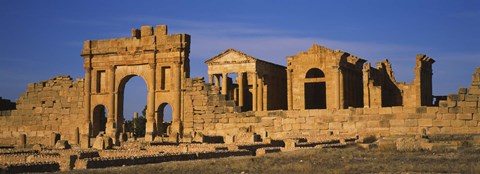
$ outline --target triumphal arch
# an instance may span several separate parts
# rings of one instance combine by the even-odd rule
[[[124,120],[123,110],[124,96],[124,88],[129,79],[135,76],[139,76],[145,80],[148,92],[147,101],[146,120],[147,118],[145,140],[152,141],[156,135],[164,133],[166,128],[162,126],[163,107],[168,103],[172,108],[172,118],[171,133],[175,134],[181,132],[182,105],[181,100],[182,96],[181,89],[182,84],[189,75],[189,64],[190,36],[186,34],[167,34],[167,26],[163,25],[154,27],[144,25],[140,29],[132,29],[132,37],[103,40],[86,40],[81,55],[84,59],[85,77],[84,100],[85,104],[84,111],[86,128],[82,134],[82,146],[88,147],[89,139],[98,135],[102,125],[99,120],[104,111],[107,116],[105,130],[106,136],[115,137],[113,141],[118,141]]]

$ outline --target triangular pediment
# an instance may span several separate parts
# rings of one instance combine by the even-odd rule
[[[241,63],[245,63],[254,62],[258,60],[258,59],[241,52],[234,49],[229,49],[224,52],[204,62],[207,64],[224,64]]]

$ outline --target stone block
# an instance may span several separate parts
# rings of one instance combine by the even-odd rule
[[[439,107],[439,109],[438,113],[448,113],[449,109],[448,107]]]
[[[392,114],[393,112],[392,113],[392,108],[390,107],[384,107],[379,109],[379,114]]]
[[[473,119],[473,115],[471,114],[457,114],[457,119],[462,120],[472,120]]]
[[[433,120],[432,125],[433,126],[451,126],[451,121],[449,120]]]
[[[469,91],[467,92],[470,94],[480,95],[480,88],[478,87],[473,88],[475,87],[471,87]]]
[[[449,107],[449,101],[445,100],[441,100],[438,102],[438,106],[441,107]]]
[[[297,119],[293,118],[285,118],[287,119],[283,119],[283,124],[291,124],[295,123],[295,120]]]
[[[478,125],[478,121],[476,120],[468,120],[470,121],[466,121],[466,125],[469,127],[477,127]]]
[[[399,138],[395,140],[396,148],[399,151],[418,151],[422,149],[421,146],[421,144],[422,140],[416,139],[412,137],[408,137],[410,138]]]
[[[459,101],[459,95],[457,94],[449,94],[447,97],[448,101]]]
[[[427,107],[418,107],[417,106],[416,111],[415,113],[419,114],[423,113],[427,113]]]
[[[450,107],[456,107],[457,105],[457,101],[453,101],[449,100],[448,102],[447,100],[447,106]]]
[[[367,121],[366,123],[366,127],[369,128],[379,128],[380,126],[380,121]]]
[[[465,101],[470,101],[474,102],[479,101],[479,95],[469,94],[471,95],[466,95],[465,97]]]
[[[454,127],[461,127],[465,125],[465,120],[453,120],[452,122],[451,120],[451,125]]]
[[[329,127],[329,130],[341,130],[342,128],[342,123],[336,122],[331,122],[333,123],[328,123]]]
[[[418,119],[418,126],[423,127],[428,127],[433,125],[433,120],[431,119]]]
[[[467,88],[459,88],[458,91],[459,94],[467,94]]]
[[[478,108],[476,107],[464,107],[463,109],[463,113],[477,113],[478,112]]]
[[[442,114],[441,117],[442,120],[455,120],[456,118],[456,114]]]
[[[458,107],[453,107],[448,109],[448,113],[455,113],[453,114],[461,113],[463,111],[462,108]]]
[[[295,119],[295,123],[305,123],[305,118],[304,117],[302,118],[297,118]]]
[[[359,122],[355,122],[355,127],[357,130],[361,129],[359,130],[364,129],[366,128],[366,122],[360,121]]]
[[[461,107],[472,107],[476,108],[477,106],[477,101],[460,101],[462,102],[458,102],[458,106]]]
[[[404,127],[405,125],[405,120],[401,119],[396,119],[392,120],[389,120],[390,126],[393,127]]]
[[[395,139],[387,138],[383,138],[379,140],[377,141],[379,142],[377,142],[379,150],[386,151],[391,151],[396,149]]]
[[[327,123],[317,123],[318,129],[323,130],[327,130],[329,128],[329,124]]]
[[[416,119],[406,119],[405,122],[405,126],[408,127],[417,127],[418,125],[418,120]]]
[[[292,130],[301,130],[302,126],[301,125],[303,124],[297,123],[293,124],[292,125]]]

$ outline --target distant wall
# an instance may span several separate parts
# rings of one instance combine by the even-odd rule
[[[193,127],[194,132],[201,132],[206,135],[222,136],[235,135],[241,132],[249,131],[254,132],[264,137],[268,136],[274,139],[283,139],[291,137],[304,137],[320,135],[340,134],[379,135],[383,136],[429,134],[480,134],[479,122],[480,118],[479,102],[480,92],[480,67],[473,77],[473,82],[470,88],[460,88],[458,94],[450,94],[446,100],[440,102],[440,107],[404,107],[360,108],[317,110],[290,110],[246,112],[235,112],[234,106],[230,107],[221,104],[229,101],[221,101],[221,97],[215,97],[209,93],[209,84],[203,86],[198,82],[186,98],[190,104],[184,104],[193,108],[189,117],[184,120],[184,124]]]
[[[52,132],[61,133],[61,139],[69,140],[69,143],[75,144],[75,129],[80,126],[82,122],[83,100],[83,79],[78,79],[74,81],[68,76],[58,76],[49,80],[29,84],[25,93],[21,95],[17,101],[16,110],[11,110],[9,116],[0,116],[0,144],[19,144],[20,134],[26,134],[27,138],[27,144],[41,143],[51,145],[49,142]]]
[[[15,109],[16,104],[14,103],[16,102],[11,102],[11,101],[7,99],[2,99],[4,98],[0,97],[0,111],[12,110]],[[3,112],[0,112],[0,116],[5,115],[7,114],[3,114]]]

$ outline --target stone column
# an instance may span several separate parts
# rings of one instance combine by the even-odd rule
[[[332,67],[334,68],[336,84],[335,89],[335,104],[333,105],[336,109],[340,109],[340,94],[341,96],[340,91],[340,87],[341,83],[340,74],[341,73],[339,68],[338,66],[334,66],[336,67]],[[328,109],[328,105],[327,104],[327,107]],[[328,100],[327,103],[328,104]]]
[[[222,76],[222,93],[223,95],[227,95],[227,85],[228,73],[223,73]]]
[[[172,118],[171,135],[169,136],[175,136],[180,133],[181,133],[181,92],[180,94],[181,86],[181,75],[180,66],[181,66],[180,62],[175,62],[174,69],[173,68],[174,75],[173,73],[174,92],[173,97],[174,95],[174,102],[172,106]]]
[[[147,102],[146,118],[147,122],[146,126],[145,141],[153,141],[155,136],[155,126],[155,115],[154,117],[155,111],[155,66],[156,66],[154,63],[150,64],[150,69],[149,74],[147,78],[148,95]]]
[[[253,82],[252,97],[252,111],[257,111],[257,79],[258,81],[257,73],[253,73]]]
[[[106,135],[112,137],[110,138],[115,138],[116,131],[115,120],[115,110],[114,106],[115,102],[115,68],[114,66],[110,66],[109,69],[109,75],[109,90],[108,111],[106,129]]]
[[[292,85],[292,76],[291,72],[292,73],[290,69],[285,70],[287,71],[287,98],[288,110],[293,110],[293,102]]]
[[[207,75],[209,76],[209,78],[208,81],[209,79],[208,83],[212,84],[213,82],[214,75],[212,74]]]
[[[220,80],[218,75],[214,74],[213,76],[215,79],[215,85],[216,87],[220,87]]]
[[[241,107],[245,106],[244,105],[244,87],[243,72],[238,72],[237,79],[238,77],[238,87],[239,85],[238,92],[238,105]]]
[[[90,97],[91,91],[91,68],[87,66],[86,70],[84,88],[84,126],[82,131],[81,140],[81,147],[84,148],[88,148],[90,143],[91,121],[91,117],[90,113],[91,107],[91,95]]]
[[[261,77],[258,79],[259,83],[258,81],[258,85],[257,100],[258,98],[257,105],[257,110],[259,111],[263,111],[263,77]]]

